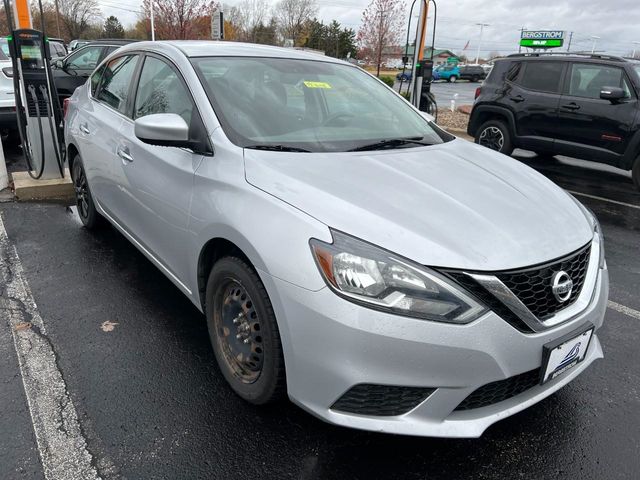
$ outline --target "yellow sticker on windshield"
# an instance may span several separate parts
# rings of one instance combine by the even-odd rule
[[[332,88],[330,84],[325,82],[307,81],[303,81],[304,85],[309,88],[330,89]]]

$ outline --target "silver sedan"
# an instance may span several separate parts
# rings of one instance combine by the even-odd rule
[[[106,59],[66,104],[65,136],[80,216],[86,228],[95,229],[108,221],[124,235],[205,314],[213,349],[222,374],[239,397],[258,405],[286,398],[328,422],[361,429],[426,436],[477,437],[491,424],[542,400],[575,378],[603,354],[597,333],[603,322],[608,293],[608,277],[600,228],[595,217],[570,195],[533,170],[505,156],[449,135],[380,81],[351,64],[314,54],[272,47],[221,42],[140,42],[121,48]]]

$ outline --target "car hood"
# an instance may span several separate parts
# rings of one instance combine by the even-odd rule
[[[329,226],[377,245],[425,265],[486,271],[516,268],[542,263],[562,256],[583,246],[593,238],[593,228],[581,210],[567,193],[534,170],[508,157],[466,141],[458,139],[444,144],[426,147],[351,153],[285,153],[245,149],[246,180],[252,185],[290,204]]]

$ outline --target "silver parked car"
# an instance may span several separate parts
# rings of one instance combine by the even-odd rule
[[[86,228],[96,228],[106,218],[164,273],[205,314],[214,351],[221,372],[238,396],[258,405],[287,396],[303,408],[328,422],[361,429],[426,436],[477,437],[491,424],[542,400],[578,376],[603,353],[596,333],[602,325],[609,291],[601,230],[595,217],[571,196],[533,170],[505,156],[447,134],[380,81],[348,63],[308,53],[272,47],[221,42],[189,41],[130,44],[111,54],[66,104],[66,140],[80,216]]]

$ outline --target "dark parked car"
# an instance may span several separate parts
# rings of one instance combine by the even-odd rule
[[[60,58],[64,58],[68,53],[63,39],[49,37],[50,54],[52,59]]]
[[[123,45],[129,44],[133,40],[98,40],[90,43],[82,47],[75,50],[63,59],[57,59],[52,62],[52,69],[54,81],[57,89],[61,105],[64,99],[70,97],[78,86],[82,85],[100,62],[109,54]]]
[[[640,188],[640,62],[615,56],[597,54],[516,54],[497,61],[487,80],[476,92],[476,100],[469,120],[468,133],[480,144],[508,155],[516,148],[531,150],[541,155],[564,155],[612,165],[632,172],[634,183]]]
[[[468,65],[459,68],[460,79],[467,80],[473,82],[477,82],[486,78],[487,74],[481,65]]]

